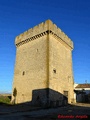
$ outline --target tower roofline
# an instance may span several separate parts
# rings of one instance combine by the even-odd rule
[[[36,26],[28,30],[21,34],[16,37],[15,42],[16,46],[17,46],[23,43],[23,44],[27,42],[24,41],[28,40],[27,41],[29,40],[27,39],[34,38],[37,36],[43,36],[40,34],[44,34],[43,35],[47,33],[46,31],[51,31],[48,33],[52,33],[56,36],[62,39],[62,41],[69,45],[73,50],[73,43],[69,37],[59,28],[58,28],[56,24],[55,24],[49,19],[47,20],[44,22],[43,22]]]

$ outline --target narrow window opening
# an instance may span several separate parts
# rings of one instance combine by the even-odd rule
[[[68,76],[68,82],[70,82],[71,78],[71,76]]]
[[[53,69],[53,72],[56,73],[56,69]]]
[[[23,71],[22,75],[25,75],[25,71]]]

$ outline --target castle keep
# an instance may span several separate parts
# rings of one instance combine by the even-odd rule
[[[16,88],[17,93],[14,97],[12,93],[12,98],[13,100],[15,96],[15,103],[18,103],[31,102],[31,104],[40,104],[38,105],[52,104],[63,105],[61,104],[65,103],[67,99],[69,103],[73,102],[74,94],[73,92],[74,88],[73,74],[72,65],[72,57],[73,43],[63,31],[54,24],[53,24],[51,20],[48,20],[38,25],[33,28],[32,28],[16,37],[15,41],[16,49],[16,59],[14,77],[13,88],[13,92]]]

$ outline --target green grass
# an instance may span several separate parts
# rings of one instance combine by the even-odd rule
[[[5,104],[10,104],[10,99],[6,96],[0,96],[0,104],[4,103]]]

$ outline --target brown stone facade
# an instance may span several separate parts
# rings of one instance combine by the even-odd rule
[[[68,103],[69,103],[73,102],[74,96],[74,91],[73,93],[74,87],[73,75],[72,64],[72,57],[73,43],[67,35],[63,32],[54,24],[53,24],[51,20],[48,20],[38,25],[31,29],[16,37],[15,43],[16,47],[16,59],[14,77],[13,86],[13,90],[16,89],[17,91],[16,98],[12,93],[12,101],[15,97],[15,103],[20,103],[29,102],[32,104],[38,104],[43,105],[49,104],[47,105],[53,104],[62,105],[68,98]]]

